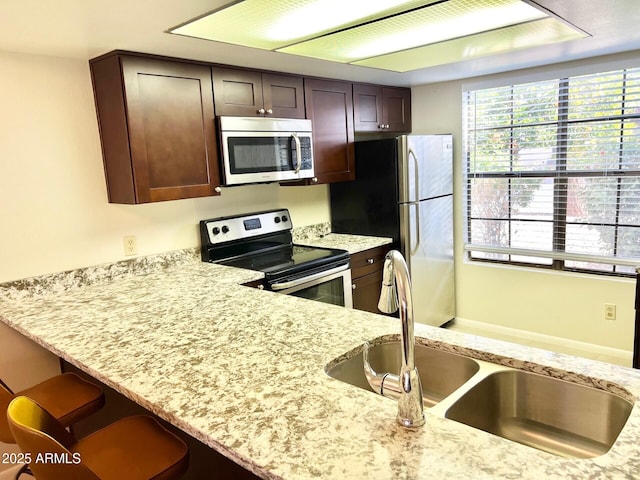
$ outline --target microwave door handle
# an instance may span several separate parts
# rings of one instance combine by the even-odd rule
[[[294,140],[295,144],[296,155],[297,163],[295,167],[295,173],[298,174],[301,168],[302,159],[301,156],[301,144],[299,139],[296,133],[292,133],[292,136]]]

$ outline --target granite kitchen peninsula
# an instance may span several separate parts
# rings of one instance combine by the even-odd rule
[[[640,373],[631,369],[416,324],[417,343],[594,387],[621,395],[634,403],[632,414],[609,453],[589,459],[567,459],[524,446],[425,411],[427,424],[418,430],[407,430],[395,423],[396,402],[328,377],[324,367],[347,352],[357,353],[365,340],[399,333],[400,321],[384,316],[286,296],[240,285],[260,278],[260,273],[201,263],[195,251],[184,251],[19,281],[0,285],[0,318],[4,323],[263,479],[432,479],[559,478],[633,478],[640,470]]]

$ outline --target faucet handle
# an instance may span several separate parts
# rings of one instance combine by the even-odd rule
[[[380,374],[376,372],[371,366],[369,362],[369,354],[370,346],[369,342],[365,342],[363,346],[363,362],[364,372],[367,380],[372,389],[378,394],[382,394],[382,387],[384,379],[387,374]]]
[[[371,366],[369,360],[370,342],[365,342],[363,346],[363,366],[366,379],[373,391],[381,395],[394,399],[398,399],[401,391],[399,376],[389,373],[377,373]]]

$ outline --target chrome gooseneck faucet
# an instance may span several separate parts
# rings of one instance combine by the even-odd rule
[[[385,396],[398,399],[398,412],[397,419],[400,424],[406,427],[418,427],[424,425],[425,421],[423,409],[423,393],[419,375],[415,365],[414,346],[415,342],[414,333],[414,325],[411,283],[407,266],[401,253],[392,249],[385,257],[381,294],[378,307],[383,313],[392,313],[400,308],[401,332],[402,364],[399,375],[388,373],[380,374],[375,372],[370,366],[368,353],[369,345],[365,344],[363,353],[365,374],[370,385],[376,392]]]

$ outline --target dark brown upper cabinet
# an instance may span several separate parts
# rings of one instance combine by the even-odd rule
[[[352,84],[347,82],[315,79],[305,79],[304,86],[306,113],[306,117],[312,121],[315,180],[308,183],[331,183],[351,180],[355,179],[355,170]]]
[[[90,66],[99,125],[108,195],[111,203],[135,204],[215,195],[219,194],[220,177],[214,119],[213,98],[210,66],[143,57],[114,52],[90,61]]]
[[[374,132],[407,133],[411,132],[411,90],[406,88],[386,87],[362,84],[353,84],[354,104],[354,128],[356,132]]]
[[[212,67],[213,74],[215,106],[217,115],[244,116],[263,116],[283,118],[305,118],[303,83],[302,77],[283,74],[275,74],[257,71],[218,67]]]

